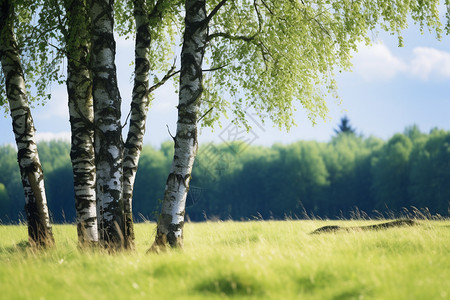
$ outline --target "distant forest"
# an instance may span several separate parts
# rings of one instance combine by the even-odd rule
[[[386,141],[373,137],[364,138],[350,130],[338,130],[330,142],[301,141],[288,145],[276,144],[270,147],[254,146],[239,142],[201,145],[194,169],[186,209],[187,218],[192,221],[202,221],[206,219],[231,219],[235,220],[301,218],[310,217],[333,218],[397,216],[402,214],[405,208],[411,211],[416,208],[433,215],[449,216],[450,188],[450,132],[436,129],[427,134],[421,132],[414,126]],[[45,176],[47,199],[53,223],[75,222],[72,172],[69,154],[70,144],[62,141],[40,142],[38,148]],[[139,165],[133,198],[133,213],[136,221],[155,220],[164,192],[165,184],[173,154],[173,142],[164,142],[159,149],[148,146],[144,147]],[[16,156],[16,151],[11,145],[0,146],[0,218],[2,223],[15,223],[24,220],[24,199]]]

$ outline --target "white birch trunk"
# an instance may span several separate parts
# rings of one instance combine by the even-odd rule
[[[89,20],[86,5],[83,1],[72,0],[64,2],[68,18],[68,36],[66,36],[66,49],[68,61],[68,73],[67,86],[69,102],[69,109],[71,128],[71,157],[73,169],[77,229],[79,242],[81,245],[94,243],[98,242],[98,234],[96,208],[95,156],[94,151],[94,119],[92,89],[92,80],[89,68]]]
[[[132,200],[133,188],[139,160],[143,144],[143,140],[149,103],[149,77],[150,63],[148,58],[150,49],[151,38],[148,12],[146,8],[144,0],[134,0],[134,14],[136,26],[135,59],[135,75],[130,116],[130,125],[126,142],[124,146],[124,156],[123,171],[124,175],[123,188],[124,213],[125,219],[125,235],[128,248],[133,248],[134,240],[134,231],[132,211]]]
[[[156,238],[151,250],[156,251],[160,248],[164,248],[168,244],[172,247],[183,247],[183,230],[185,211],[185,204],[192,170],[198,146],[197,137],[197,124],[199,111],[200,99],[203,90],[202,81],[202,65],[207,37],[207,28],[205,0],[186,0],[185,30],[181,58],[180,88],[179,97],[177,129],[174,148],[174,158],[167,181],[161,213],[158,222]]]
[[[105,247],[118,249],[124,247],[124,226],[122,194],[122,176],[123,144],[121,135],[120,110],[121,100],[117,84],[115,61],[115,43],[113,35],[114,22],[113,17],[114,0],[92,0],[90,14],[92,22],[92,31],[91,35],[92,51],[93,88],[94,110],[95,138],[94,144],[96,161],[96,186],[99,241]]]
[[[50,246],[54,244],[54,240],[51,227],[45,192],[43,171],[40,163],[37,148],[34,139],[35,130],[31,113],[28,103],[23,71],[18,46],[14,36],[13,25],[13,19],[14,13],[11,1],[4,0],[0,0],[0,59],[5,78],[7,96],[11,113],[13,129],[18,151],[18,160],[25,197],[25,209],[27,217],[28,231],[29,240],[31,244],[39,246]]]

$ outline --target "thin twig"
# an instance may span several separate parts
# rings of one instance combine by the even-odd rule
[[[68,53],[63,49],[59,47],[52,44],[53,43],[48,42],[48,46],[49,45],[57,50],[63,54],[67,55],[68,57]]]
[[[168,125],[166,124],[167,129],[170,136],[171,136],[174,141],[175,141],[175,138],[171,133]]]
[[[176,60],[174,60],[174,62],[172,66],[168,71],[164,77],[159,81],[148,89],[148,94],[149,94],[161,86],[168,80],[177,74],[182,70],[174,71],[176,66]]]
[[[258,18],[258,33],[262,32],[262,17],[258,8],[258,6],[256,2],[256,0],[254,0],[253,4]]]
[[[126,126],[131,114],[131,109],[130,109],[126,118],[125,122],[122,127],[122,129],[126,127],[124,126]]]
[[[221,37],[232,40],[240,40],[248,42],[252,42],[255,38],[257,34],[255,34],[251,36],[245,36],[237,35],[239,36],[234,36],[228,33],[221,32],[218,32],[208,35],[207,40],[208,41],[218,37]]]
[[[269,7],[264,1],[265,0],[261,0],[262,3],[270,13],[270,14],[275,15],[271,9]]]
[[[197,123],[199,123],[206,115],[212,111],[214,107],[211,107],[206,113],[205,111],[205,115],[204,113],[198,120]]]
[[[230,64],[226,64],[226,65],[221,66],[209,69],[202,70],[202,72],[210,72],[219,70],[224,68],[228,66]]]

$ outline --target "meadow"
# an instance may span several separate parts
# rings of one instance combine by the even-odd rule
[[[53,229],[57,245],[54,249],[38,251],[26,247],[27,226],[0,225],[0,299],[11,299],[269,299],[450,299],[450,221],[421,220],[417,226],[393,228],[375,231],[363,231],[336,232],[310,235],[313,230],[326,225],[352,226],[374,224],[381,221],[355,221],[287,220],[283,221],[220,222],[186,223],[185,228],[185,246],[183,250],[173,250],[158,254],[147,254],[155,233],[155,223],[136,224],[136,251],[108,254],[98,250],[79,250],[76,241],[76,227],[72,225],[55,225]]]

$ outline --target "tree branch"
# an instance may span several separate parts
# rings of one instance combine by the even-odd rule
[[[264,7],[268,10],[270,14],[275,15],[268,5],[263,1],[265,0],[261,0],[262,3]]]
[[[202,70],[202,72],[210,72],[222,69],[228,66],[230,64],[226,64],[226,65],[221,66],[209,69]]]
[[[240,40],[244,41],[249,42],[253,41],[256,36],[256,34],[255,34],[252,36],[245,36],[237,35],[239,36],[234,36],[228,33],[218,32],[216,33],[215,33],[208,35],[207,40],[208,41],[209,41],[215,38],[220,37],[226,38],[232,40]]]
[[[197,121],[198,124],[206,115],[212,111],[214,107],[211,107],[208,111],[203,114]]]
[[[262,30],[262,17],[260,12],[258,8],[257,0],[254,0],[253,4],[258,18],[258,32],[261,32]]]
[[[171,133],[168,125],[166,124],[167,129],[169,134],[174,141],[177,140],[175,138]]]
[[[218,5],[212,10],[205,20],[205,21],[207,25],[214,16],[221,8],[227,1],[228,0],[224,0],[220,1]]]
[[[61,18],[61,16],[66,16],[62,11],[60,8],[60,7],[57,2],[58,1],[55,1],[54,6],[57,10],[58,11],[57,16],[58,22],[60,29],[66,37],[68,36],[68,32],[67,32],[65,24]]]
[[[174,71],[176,66],[175,65],[176,61],[175,60],[172,66],[168,71],[164,77],[158,82],[152,86],[148,89],[148,94],[149,94],[161,86],[168,80],[177,74],[180,73],[180,70],[176,71]]]
[[[321,29],[323,31],[330,37],[332,37],[328,30],[315,18],[314,19],[314,20],[318,25]]]
[[[154,6],[151,11],[148,15],[148,20],[153,20],[151,19],[157,18],[161,19],[162,17],[162,10],[161,12],[160,8],[162,4],[166,0],[158,0]]]
[[[125,121],[122,127],[122,129],[125,128],[125,127],[127,124],[131,114],[131,109],[130,109],[127,116]]]
[[[148,95],[161,86],[168,80],[172,77],[180,72],[180,70],[174,72],[176,62],[175,60],[172,66],[168,71],[164,77],[159,81],[148,89],[147,94]],[[128,120],[131,114],[131,107],[130,110],[127,116],[124,125],[121,127],[124,128],[127,124]]]

